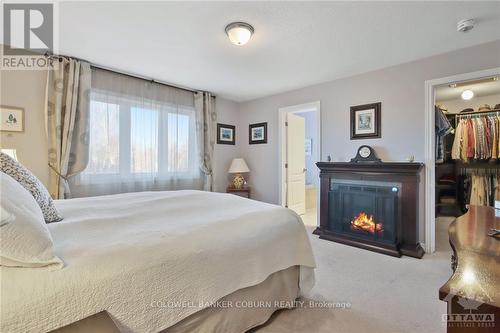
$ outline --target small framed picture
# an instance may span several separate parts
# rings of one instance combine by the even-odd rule
[[[351,139],[358,139],[381,138],[381,102],[376,103],[354,106],[350,107],[350,119],[351,135]]]
[[[235,145],[235,126],[231,125],[217,123],[217,142],[218,144],[222,144]]]
[[[17,132],[24,132],[24,109],[22,108],[6,106],[0,106],[0,131]]]
[[[263,123],[250,124],[249,126],[249,144],[260,144],[267,143],[267,122]]]

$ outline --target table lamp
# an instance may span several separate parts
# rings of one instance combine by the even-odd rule
[[[233,179],[232,181],[232,185],[234,188],[241,189],[245,182],[244,176],[243,178],[242,173],[246,173],[250,171],[244,159],[242,158],[236,158],[232,160],[232,161],[228,172],[231,173],[235,174]]]

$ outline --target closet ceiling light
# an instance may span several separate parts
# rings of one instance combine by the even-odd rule
[[[233,44],[240,46],[245,44],[249,41],[251,37],[254,32],[254,28],[250,24],[243,22],[234,22],[226,25],[225,31],[228,37]]]
[[[469,100],[473,98],[474,94],[472,90],[466,90],[462,92],[461,97],[464,100]]]

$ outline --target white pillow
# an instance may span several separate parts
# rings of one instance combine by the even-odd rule
[[[0,246],[0,265],[14,267],[44,267],[52,269],[63,268],[63,261],[53,254],[53,244],[51,236],[45,222],[41,209],[31,194],[16,181],[12,177],[0,172],[1,199]]]

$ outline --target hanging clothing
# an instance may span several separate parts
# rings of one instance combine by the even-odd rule
[[[446,117],[441,109],[437,105],[435,108],[435,122],[436,144],[436,163],[444,163],[444,137],[450,133],[453,132],[453,128],[450,122]]]
[[[487,185],[486,187],[485,177],[481,176],[476,176],[475,174],[472,178],[471,193],[470,201],[469,201],[471,205],[476,205],[485,206],[487,205],[487,201],[486,196],[487,196],[486,191]]]
[[[465,161],[468,158],[474,158],[475,152],[475,133],[473,123],[471,119],[467,119],[467,129],[466,134],[468,138],[467,153]]]
[[[451,155],[452,159],[468,162],[472,159],[481,160],[497,159],[500,158],[500,139],[499,135],[500,125],[500,120],[499,116],[483,115],[479,117],[475,116],[460,119],[457,125]]]
[[[461,187],[463,192],[464,199],[471,205],[490,206],[494,206],[495,200],[500,200],[500,175],[472,175],[467,177],[461,182],[465,185]]]
[[[452,147],[451,155],[452,159],[460,159],[463,154],[463,149],[465,144],[466,147],[466,137],[463,136],[465,126],[464,122],[459,122],[455,131],[455,135],[457,139],[454,140]]]
[[[500,158],[500,115],[497,114],[495,117],[497,129],[497,148],[497,158]],[[495,144],[494,142],[493,144]]]
[[[497,159],[498,157],[498,145],[496,144],[498,136],[498,125],[496,117],[492,117],[490,116],[489,118],[491,126],[490,140],[491,150],[491,159]]]

